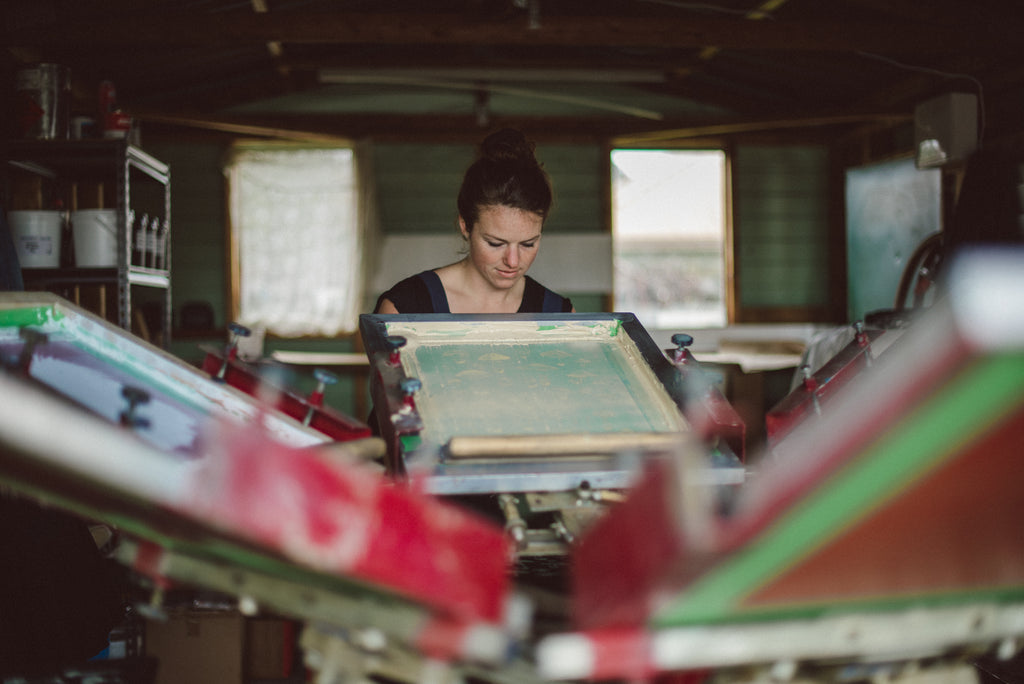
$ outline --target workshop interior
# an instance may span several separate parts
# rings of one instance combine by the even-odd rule
[[[330,0],[6,0],[0,17],[0,526],[0,684],[537,684],[546,682],[1024,684],[1024,346],[1024,13],[1011,1],[808,0],[445,0],[437,2]],[[573,302],[562,313],[377,313],[376,301],[396,281],[465,256],[455,195],[484,138],[511,127],[527,138],[555,193],[530,275]]]

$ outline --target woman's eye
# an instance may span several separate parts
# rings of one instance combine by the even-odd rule
[[[522,246],[526,248],[533,248],[536,244],[536,242],[530,242],[522,243]]]
[[[501,247],[502,243],[487,241],[487,244],[492,247]]]

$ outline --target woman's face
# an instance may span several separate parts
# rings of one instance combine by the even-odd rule
[[[469,243],[469,260],[479,273],[496,289],[509,289],[524,277],[538,253],[544,218],[535,213],[499,205],[482,207],[476,225],[470,230],[463,219],[459,218],[460,230]]]

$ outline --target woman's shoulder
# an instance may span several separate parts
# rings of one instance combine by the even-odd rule
[[[399,312],[411,313],[425,301],[429,303],[429,295],[426,295],[426,285],[422,277],[422,272],[406,277],[395,284],[389,289],[381,294],[373,311],[379,311],[384,300],[389,300]]]
[[[397,283],[379,297],[374,310],[378,311],[384,299],[389,300],[400,313],[436,313],[438,306],[437,288],[440,283],[437,274],[430,269],[407,277]]]
[[[564,313],[571,312],[573,308],[571,300],[547,288],[528,275],[524,277],[525,283],[523,298],[519,313]]]

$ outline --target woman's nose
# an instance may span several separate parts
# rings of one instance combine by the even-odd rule
[[[518,263],[519,260],[518,249],[515,245],[510,245],[506,248],[504,257],[505,263],[509,266],[515,267]]]

